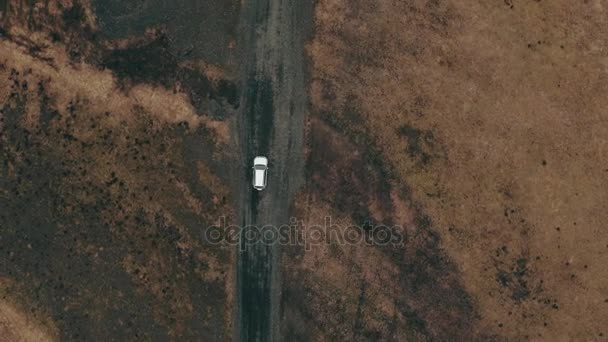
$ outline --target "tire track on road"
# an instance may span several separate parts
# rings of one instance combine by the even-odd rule
[[[306,87],[304,43],[309,31],[312,16],[312,2],[304,1],[269,0],[252,0],[243,4],[242,17],[241,45],[242,50],[241,81],[243,86],[239,116],[237,122],[240,151],[240,175],[239,221],[242,227],[271,225],[276,227],[289,223],[289,206],[296,190],[303,178],[303,126],[308,104]],[[241,244],[238,261],[237,290],[238,301],[236,329],[237,339],[243,341],[265,341],[280,340],[279,308],[281,290],[279,270],[280,245]],[[266,155],[269,159],[268,187],[260,193],[252,191],[250,165],[255,155]]]

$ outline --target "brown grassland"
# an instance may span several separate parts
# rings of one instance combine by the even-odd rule
[[[608,9],[603,1],[517,1],[469,2],[452,0],[383,1],[365,0],[318,0],[315,13],[315,33],[307,48],[311,66],[308,179],[294,210],[306,223],[323,223],[323,216],[330,215],[343,226],[366,221],[407,226],[408,242],[403,248],[320,246],[308,252],[296,248],[287,250],[283,265],[285,284],[285,335],[302,337],[311,334],[314,339],[457,340],[599,340],[608,335],[608,192],[608,96]]]
[[[608,336],[608,96],[608,9],[602,0],[568,1],[497,0],[492,2],[447,0],[316,0],[313,34],[308,44],[310,114],[307,119],[305,184],[293,205],[293,214],[308,225],[321,224],[328,215],[336,226],[385,224],[408,237],[402,246],[329,245],[284,247],[281,261],[282,285],[281,328],[285,340],[515,340],[602,340]],[[232,339],[236,258],[232,246],[206,245],[199,234],[221,216],[235,216],[229,167],[234,158],[232,125],[240,100],[234,65],[192,58],[173,50],[164,27],[151,25],[143,34],[109,38],[101,30],[91,1],[50,0],[45,2],[0,0],[0,340]],[[217,60],[234,49],[237,29],[231,28],[218,37]]]
[[[55,1],[35,3],[16,0],[2,3],[0,41],[0,265],[0,340],[124,340],[160,338],[230,339],[232,327],[235,258],[231,248],[205,245],[201,237],[202,228],[214,224],[218,216],[232,216],[228,186],[224,178],[229,140],[227,122],[209,116],[210,97],[225,105],[227,116],[234,112],[231,95],[225,99],[218,89],[233,87],[223,74],[224,67],[173,58],[162,29],[151,28],[144,35],[117,40],[106,39],[99,32],[89,2]]]

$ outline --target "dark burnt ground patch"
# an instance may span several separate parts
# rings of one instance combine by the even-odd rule
[[[120,39],[133,36],[141,36],[150,28],[163,27],[172,46],[172,52],[176,55],[184,58],[201,59],[211,63],[227,66],[233,57],[236,38],[240,7],[240,2],[219,0],[203,1],[180,1],[146,0],[134,2],[115,0],[96,0],[92,2],[101,33],[110,39]]]
[[[493,267],[488,270],[493,273],[497,287],[497,291],[504,307],[509,308],[509,316],[514,312],[522,311],[522,319],[530,324],[547,325],[555,311],[560,309],[559,301],[552,292],[548,290],[545,281],[546,274],[539,270],[539,266],[549,258],[543,255],[531,255],[529,245],[529,237],[535,230],[534,225],[527,220],[524,211],[515,203],[512,194],[507,190],[504,195],[506,202],[504,210],[504,219],[507,223],[510,231],[503,233],[510,237],[504,245],[499,246],[493,251],[492,260]],[[569,281],[576,281],[574,273],[569,273],[570,277]],[[502,317],[503,321],[508,321],[509,317]],[[567,261],[563,267],[568,268],[569,264]]]
[[[128,127],[110,126],[106,121],[113,113],[93,113],[82,102],[74,101],[66,111],[54,107],[52,99],[32,97],[20,76],[13,73],[12,82],[17,85],[9,95],[9,102],[0,109],[2,119],[0,169],[2,175],[0,205],[1,251],[9,257],[2,259],[0,273],[18,281],[13,293],[27,301],[34,312],[49,312],[65,339],[102,339],[161,338],[171,336],[190,338],[216,338],[223,335],[226,276],[230,266],[220,263],[230,259],[230,252],[215,246],[205,246],[199,238],[202,230],[214,223],[215,217],[227,212],[224,190],[200,182],[206,174],[184,159],[184,136],[190,136],[213,151],[213,139],[205,139],[210,133],[203,130],[185,130],[180,125],[159,127],[144,116]],[[55,114],[32,126],[24,125],[25,102],[45,100],[44,110]],[[46,94],[43,85],[38,90]]]
[[[228,297],[232,287],[232,250],[202,241],[201,234],[221,216],[230,217],[232,210],[222,167],[224,160],[216,132],[204,125],[188,126],[188,122],[166,121],[142,98],[138,106],[129,102],[120,91],[115,93],[117,102],[123,101],[126,105],[112,107],[94,99],[109,94],[101,84],[107,85],[108,73],[78,62],[98,63],[108,52],[93,32],[87,35],[85,27],[90,24],[87,7],[81,4],[54,12],[45,7],[35,14],[27,9],[17,11],[12,0],[9,13],[2,18],[3,33],[0,44],[18,48],[33,59],[17,58],[3,50],[0,65],[0,197],[0,254],[0,277],[10,280],[9,299],[22,302],[31,312],[30,318],[48,317],[64,340],[99,340],[160,339],[215,340],[230,339],[230,307]],[[194,79],[201,77],[213,90],[216,84],[198,71],[162,66],[166,59],[176,65],[167,55],[155,60],[135,60],[145,65],[129,74],[133,57],[127,54],[113,60],[112,68],[124,71],[120,80],[157,87],[170,82],[171,78],[153,78],[145,75],[156,62],[163,75],[177,75],[181,72]],[[88,80],[78,85],[86,91],[72,93],[58,91],[64,83],[61,74],[52,71],[62,70]],[[216,87],[222,94],[215,100],[229,106],[235,90],[229,81],[220,81]],[[15,28],[36,30],[39,35],[9,34]],[[147,49],[157,52],[165,42],[152,40],[153,47]],[[202,93],[200,103],[208,102],[208,93]],[[61,57],[64,47],[68,54],[68,61]],[[181,103],[169,95],[165,99]]]
[[[477,318],[477,312],[472,300],[462,285],[457,268],[441,249],[439,236],[434,230],[432,220],[410,197],[407,187],[403,186],[393,189],[395,182],[389,170],[383,170],[378,158],[368,155],[375,147],[355,144],[316,118],[312,118],[309,136],[310,152],[307,167],[308,177],[309,206],[328,205],[339,215],[345,215],[362,228],[359,234],[367,234],[365,223],[408,226],[402,233],[408,235],[404,245],[379,245],[371,247],[356,246],[352,249],[365,248],[364,258],[353,257],[348,246],[329,246],[330,254],[312,268],[300,265],[297,260],[314,251],[299,251],[295,247],[287,254],[290,259],[284,265],[296,264],[298,271],[286,271],[285,279],[286,293],[300,293],[305,299],[284,295],[285,325],[293,327],[294,334],[301,339],[323,336],[330,338],[356,340],[406,338],[435,340],[473,338],[472,328]],[[335,274],[331,280],[324,280],[320,269],[337,264],[342,265],[348,272]],[[413,222],[403,222],[396,210],[406,202]],[[381,281],[367,275],[375,273],[395,272],[389,279]],[[397,203],[390,193],[395,193],[401,203]],[[387,270],[378,272],[377,267]]]
[[[494,265],[495,279],[498,286],[498,293],[502,299],[502,305],[509,309],[508,314],[500,319],[506,323],[514,312],[522,312],[522,320],[530,324],[547,326],[555,312],[561,309],[561,304],[558,299],[547,290],[545,284],[544,275],[538,271],[537,265],[542,262],[543,257],[539,256],[535,257],[531,257],[527,254],[518,254],[511,251],[505,245],[495,250]],[[574,274],[570,281],[576,280]]]
[[[387,176],[390,172],[384,169],[380,159],[373,156],[366,157],[359,152],[356,146],[342,139],[330,127],[317,123],[310,133],[310,147],[312,151],[306,168],[307,172],[307,178],[312,180],[309,185],[311,189],[340,212],[348,212],[356,224],[363,226],[365,222],[373,223],[374,219],[369,209],[372,200],[376,200],[381,210],[380,216],[386,219],[386,224],[392,224],[391,214],[393,207],[390,198],[391,185]],[[374,146],[366,146],[372,151]]]
[[[70,5],[65,5],[61,2],[50,2],[42,6],[33,6],[26,1],[10,0],[0,5],[0,9],[3,13],[0,23],[0,29],[4,32],[3,37],[12,38],[9,32],[14,26],[24,27],[33,32],[37,32],[43,36],[47,36],[52,43],[64,43],[67,48],[68,55],[73,62],[80,62],[90,55],[99,41],[98,36],[93,27],[93,20],[82,3],[76,0]],[[22,37],[22,43],[28,43],[31,47],[31,53],[35,55],[46,47]]]
[[[434,137],[432,131],[428,130],[421,130],[406,124],[399,127],[397,131],[400,136],[406,139],[407,143],[406,151],[410,157],[416,159],[424,166],[428,166],[429,164],[435,156],[433,150],[435,149],[434,142]]]
[[[307,179],[313,177],[313,170],[319,170],[318,175],[332,175],[333,179],[320,176],[319,184],[311,183],[319,193],[325,193],[336,184],[341,185],[340,192],[331,192],[337,197],[330,201],[342,211],[351,207],[353,220],[358,224],[362,224],[366,221],[371,221],[367,211],[371,199],[375,199],[382,212],[381,216],[386,217],[391,223],[389,213],[394,209],[390,199],[391,181],[395,176],[393,167],[382,158],[382,151],[374,142],[370,132],[361,113],[359,100],[352,96],[347,99],[342,107],[331,105],[327,110],[323,110],[317,113],[324,124],[319,124],[317,129],[310,131],[309,147],[316,152],[310,155],[305,170]],[[323,89],[331,99],[333,90],[330,85]],[[347,150],[357,152],[340,156],[334,154]],[[336,145],[335,151],[323,147]],[[342,115],[335,115],[334,110],[339,110]],[[349,182],[353,180],[357,182],[355,187]],[[340,131],[349,138],[340,137]],[[356,167],[349,169],[351,163]]]
[[[69,8],[65,9],[62,13],[61,18],[66,28],[75,29],[79,29],[81,25],[83,25],[86,19],[85,11],[81,3],[76,2]]]
[[[180,64],[180,58],[174,54],[174,50],[165,31],[160,31],[148,34],[142,39],[136,39],[126,47],[118,47],[103,50],[100,54],[98,63],[101,67],[109,69],[120,79],[123,86],[127,87],[134,83],[146,83],[155,84],[174,89],[178,88],[188,94],[193,107],[202,115],[210,115],[216,119],[223,119],[228,115],[233,113],[238,106],[238,89],[237,84],[227,78],[211,79],[200,70]]]
[[[120,80],[119,85],[126,89],[135,84],[146,83],[157,85],[183,92],[189,96],[191,103],[200,115],[208,115],[214,119],[223,120],[233,115],[238,105],[238,86],[229,75],[229,62],[224,63],[220,68],[224,72],[211,78],[200,68],[196,67],[197,60],[179,53],[165,29],[151,28],[140,36],[132,36],[118,43],[103,32],[95,31],[92,18],[85,6],[76,0],[71,7],[64,7],[60,1],[56,3],[58,11],[51,10],[50,5],[34,10],[27,6],[19,6],[17,1],[11,1],[7,4],[5,14],[0,21],[0,27],[4,32],[2,36],[28,48],[31,54],[52,63],[54,59],[42,55],[50,42],[64,45],[72,62],[86,62],[101,69],[110,69]],[[25,27],[38,33],[47,40],[32,40],[23,36],[13,37],[10,33],[11,27]]]
[[[178,67],[177,58],[169,51],[169,43],[166,35],[161,32],[150,39],[126,48],[120,48],[106,51],[100,63],[102,67],[110,69],[121,79],[129,79],[135,82],[153,82],[161,84],[165,86],[173,86]]]

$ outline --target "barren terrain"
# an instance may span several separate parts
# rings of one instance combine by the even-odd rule
[[[180,55],[169,31],[161,25],[149,25],[146,30],[121,37],[110,36],[100,29],[92,5],[87,1],[51,1],[34,4],[18,0],[2,2],[0,40],[0,270],[2,297],[0,301],[0,332],[8,340],[53,340],[228,339],[232,337],[235,257],[232,248],[206,244],[201,234],[221,217],[233,218],[229,184],[226,179],[231,140],[227,121],[234,113],[237,86],[230,80],[230,64],[213,63]],[[222,42],[230,47],[230,38]]]
[[[62,340],[257,340],[522,341],[601,341],[608,335],[608,155],[608,7],[602,0],[465,2],[453,0],[319,0],[312,2],[266,1],[188,1],[0,0],[0,340],[21,341]],[[312,225],[331,224],[335,229],[375,242],[259,246],[238,254],[236,245],[210,244],[202,235],[222,218],[240,224],[286,224],[290,215],[302,221],[305,235]],[[269,184],[265,192],[253,194],[248,181],[251,157],[266,153],[270,159]],[[372,234],[379,225],[406,239],[400,244],[381,244]]]
[[[601,340],[608,332],[608,251],[607,210],[608,166],[606,162],[608,134],[606,4],[600,1],[506,1],[502,2],[321,0],[316,4],[314,37],[308,45],[312,77],[309,93],[313,107],[308,136],[309,148],[307,185],[296,204],[295,213],[307,223],[321,224],[327,214],[343,226],[367,222],[404,226],[409,233],[405,247],[320,246],[308,252],[295,248],[284,259],[284,334],[315,339],[452,340]]]

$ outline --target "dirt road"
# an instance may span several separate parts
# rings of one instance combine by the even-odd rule
[[[238,125],[241,162],[237,173],[240,177],[241,189],[239,202],[240,210],[239,221],[242,227],[253,225],[260,227],[267,225],[278,226],[289,223],[288,212],[291,199],[302,179],[303,161],[302,141],[303,137],[303,123],[307,105],[305,82],[304,40],[310,24],[312,4],[305,1],[263,0],[253,0],[244,4],[242,11],[242,89]],[[279,332],[277,325],[279,312],[280,280],[278,261],[281,248],[277,245],[243,244],[239,254],[238,277],[237,339],[244,341],[262,341],[277,340]],[[251,191],[251,162],[256,155],[266,155],[269,159],[268,187],[263,192]]]

